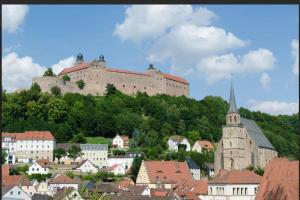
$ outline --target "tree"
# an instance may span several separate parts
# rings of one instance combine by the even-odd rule
[[[7,155],[6,151],[2,149],[1,158],[1,164],[5,164],[6,163],[6,159]]]
[[[60,87],[56,86],[53,86],[51,89],[51,93],[55,96],[61,96],[61,91]]]
[[[75,145],[73,145],[68,151],[68,156],[73,159],[74,163],[75,161],[75,159],[80,156],[82,155],[80,147],[79,147]]]
[[[71,141],[73,143],[86,143],[87,141],[82,132],[81,132],[77,134],[76,134]]]
[[[68,81],[70,81],[70,77],[68,75],[64,75],[62,78],[64,82],[64,84]]]
[[[48,112],[47,114],[49,123],[50,122],[57,123],[61,123],[65,122],[65,120],[67,116],[67,106],[65,101],[61,99],[57,98],[51,98],[47,104],[47,107]]]
[[[58,159],[58,163],[60,163],[60,159],[65,156],[67,155],[67,153],[64,149],[60,148],[56,148],[58,149],[54,149],[53,154],[54,152],[54,157]]]
[[[82,90],[85,86],[85,82],[81,79],[75,83],[77,84],[77,85],[80,90]]]
[[[131,174],[132,178],[134,181],[135,182],[136,182],[137,174],[138,176],[139,169],[144,158],[143,156],[139,157],[135,157],[132,164],[131,170]]]
[[[33,85],[32,83],[31,90],[36,92],[38,93],[42,91],[41,90],[40,86],[36,83],[34,83]]]
[[[107,84],[106,87],[106,94],[104,95],[109,96],[116,94],[117,90],[115,86],[112,84]]]
[[[55,77],[56,75],[53,73],[52,68],[48,68],[44,73],[43,77],[44,75],[44,77],[47,76]]]

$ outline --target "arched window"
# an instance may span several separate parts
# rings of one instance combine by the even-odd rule
[[[237,122],[237,119],[235,115],[234,118],[234,122]]]
[[[232,116],[229,116],[230,122],[232,122]]]

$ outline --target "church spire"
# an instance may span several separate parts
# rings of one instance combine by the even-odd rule
[[[229,109],[227,113],[238,113],[238,111],[236,107],[235,97],[234,92],[233,84],[231,80],[231,85],[230,96],[229,105]]]

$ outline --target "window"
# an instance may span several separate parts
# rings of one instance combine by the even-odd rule
[[[237,122],[237,119],[235,115],[234,118],[234,122]]]
[[[18,191],[18,195],[22,194],[21,193],[21,191]]]
[[[235,188],[233,188],[233,195],[235,195]]]
[[[247,188],[245,188],[245,195],[247,195]]]
[[[230,118],[230,122],[232,122],[232,116],[228,117]]]
[[[13,191],[11,191],[10,194],[13,195]]]

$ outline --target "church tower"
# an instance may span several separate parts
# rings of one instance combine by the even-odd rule
[[[240,116],[238,111],[236,107],[235,97],[234,92],[233,85],[231,82],[230,96],[229,105],[229,109],[226,116],[226,125],[236,125],[240,124]]]

